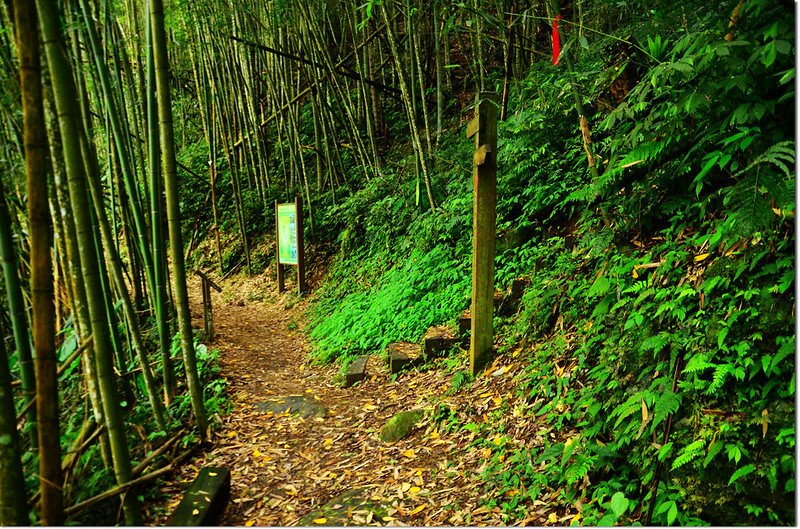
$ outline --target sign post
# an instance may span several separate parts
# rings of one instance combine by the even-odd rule
[[[467,138],[475,137],[475,148],[473,156],[473,236],[470,371],[474,377],[490,361],[493,351],[494,279],[495,242],[496,232],[496,163],[497,141],[497,94],[493,92],[480,92],[476,98],[475,117],[468,123],[466,132]]]
[[[306,291],[305,278],[305,269],[303,227],[303,218],[302,199],[297,197],[293,203],[279,203],[275,200],[276,238],[276,257],[278,292],[282,293],[285,289],[284,265],[297,266],[297,279],[298,291],[301,295]]]

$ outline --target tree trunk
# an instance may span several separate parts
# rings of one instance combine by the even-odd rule
[[[162,159],[167,206],[170,240],[170,251],[173,267],[173,280],[184,363],[192,405],[200,436],[203,440],[206,435],[207,422],[198,373],[191,326],[191,317],[186,282],[180,219],[179,201],[171,104],[169,85],[168,61],[162,0],[151,0],[150,5],[151,28],[153,39],[153,51],[155,65]]]
[[[77,95],[70,66],[66,59],[59,24],[59,15],[53,0],[37,0],[50,74],[52,81],[61,133],[72,208],[74,213],[82,271],[84,276],[89,312],[91,318],[98,382],[102,396],[102,403],[113,456],[115,477],[119,485],[131,479],[131,465],[120,405],[117,397],[114,370],[113,349],[99,275],[96,246],[91,230],[91,221],[86,186],[86,170],[81,155],[80,138],[83,133],[75,107]],[[131,525],[140,525],[142,518],[136,494],[126,494],[123,504],[127,523]],[[42,404],[53,405],[43,399],[38,401],[41,427]],[[61,466],[59,457],[58,476],[60,480]],[[44,440],[40,432],[40,445]],[[57,484],[61,481],[50,482]]]
[[[0,181],[0,258],[2,264],[8,307],[8,313],[11,320],[21,377],[24,400],[25,405],[35,397],[35,379],[29,329],[21,286],[19,280],[15,245],[13,239],[12,222],[5,196],[2,181]],[[31,406],[27,416],[27,424],[32,446],[37,447],[36,420],[36,406]],[[46,155],[46,151],[32,154],[45,157],[45,161],[43,167],[46,171]],[[26,161],[31,155],[26,153]]]
[[[51,256],[50,251],[52,236],[47,194],[46,165],[46,136],[43,122],[41,78],[35,16],[31,13],[29,5],[23,6],[24,2],[16,1],[17,14],[28,13],[27,22],[17,24],[18,40],[22,45],[20,49],[21,81],[25,95],[23,102],[25,117],[26,172],[28,183],[28,211],[31,229],[31,272],[34,345],[36,368],[37,405],[40,462],[39,467],[42,504],[41,516],[44,523],[51,525],[63,525],[63,505],[58,405],[57,368],[55,341],[55,330]]]
[[[43,451],[55,448],[53,457],[40,456],[40,472],[43,497],[47,494],[47,502],[42,502],[43,520],[46,507],[48,519],[55,525],[63,524],[63,506],[60,485],[61,481],[58,427],[58,403],[55,346],[55,312],[51,255],[52,229],[48,199],[47,170],[47,150],[36,12],[34,5],[23,0],[14,0],[16,38],[19,58],[20,84],[23,106],[23,127],[30,238],[31,296],[33,314],[34,347],[42,391],[38,396],[43,399],[36,408],[39,419],[39,445]],[[3,346],[0,351],[0,435],[4,440],[0,445],[0,525],[28,525],[24,478],[21,464],[9,367],[7,355]],[[45,486],[45,476],[53,479],[54,486]],[[54,434],[54,438],[42,441],[42,434]],[[29,346],[26,329],[22,341]],[[48,404],[50,409],[43,410],[42,402]],[[20,350],[20,362],[24,353]]]

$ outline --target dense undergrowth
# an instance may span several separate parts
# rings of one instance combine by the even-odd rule
[[[559,433],[541,448],[497,452],[486,474],[488,503],[502,508],[511,519],[522,518],[541,494],[557,492],[558,502],[583,509],[580,523],[729,524],[793,524],[795,519],[794,152],[794,32],[791,8],[774,2],[744,2],[735,32],[727,40],[729,7],[654,5],[649,17],[612,32],[616,37],[588,33],[573,42],[578,58],[572,79],[561,65],[535,64],[511,97],[509,118],[499,126],[497,287],[503,287],[519,275],[532,280],[517,316],[497,323],[503,342],[524,344],[530,363],[518,390],[530,403],[529,413]],[[429,325],[450,321],[469,305],[471,244],[471,144],[454,124],[440,148],[433,180],[441,209],[422,211],[408,156],[327,212],[330,232],[338,233],[339,250],[312,314],[313,358],[322,362],[382,351],[391,340],[418,340]],[[599,175],[592,178],[576,120],[572,91],[581,94],[592,129]],[[497,424],[479,425],[488,437]]]

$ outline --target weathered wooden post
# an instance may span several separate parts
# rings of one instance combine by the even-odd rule
[[[216,291],[221,293],[222,289],[215,283],[204,273],[198,270],[194,273],[201,278],[201,282],[203,306],[204,324],[206,339],[211,343],[214,339],[213,317],[212,308],[212,302],[210,293],[210,289],[213,287]]]
[[[473,258],[470,360],[470,372],[475,376],[490,360],[493,352],[494,274],[496,213],[496,163],[497,141],[497,94],[493,92],[480,92],[476,99],[475,116],[467,126],[467,138],[475,136],[475,148],[473,158]]]
[[[301,295],[306,291],[305,276],[305,264],[303,226],[304,221],[302,203],[302,198],[296,197],[293,203],[286,203],[280,204],[275,200],[275,227],[277,280],[279,293],[285,292],[285,279],[283,265],[297,266],[297,280],[298,290]]]

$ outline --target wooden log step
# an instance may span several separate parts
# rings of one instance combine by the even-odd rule
[[[184,497],[166,523],[167,526],[209,526],[216,525],[224,512],[230,498],[230,488],[231,478],[229,469],[221,467],[204,467],[186,491]]]
[[[407,342],[395,342],[389,344],[388,348],[389,352],[389,365],[390,373],[394,374],[398,373],[404,369],[418,365],[424,362],[424,358],[421,352],[421,345]]]
[[[345,376],[345,382],[344,387],[351,387],[356,383],[365,379],[366,375],[366,364],[369,356],[362,355],[355,358],[350,364],[347,372]]]
[[[462,339],[455,336],[453,330],[446,326],[435,326],[429,328],[426,332],[423,338],[423,350],[425,358],[428,359],[448,353],[453,347],[462,343]]]

